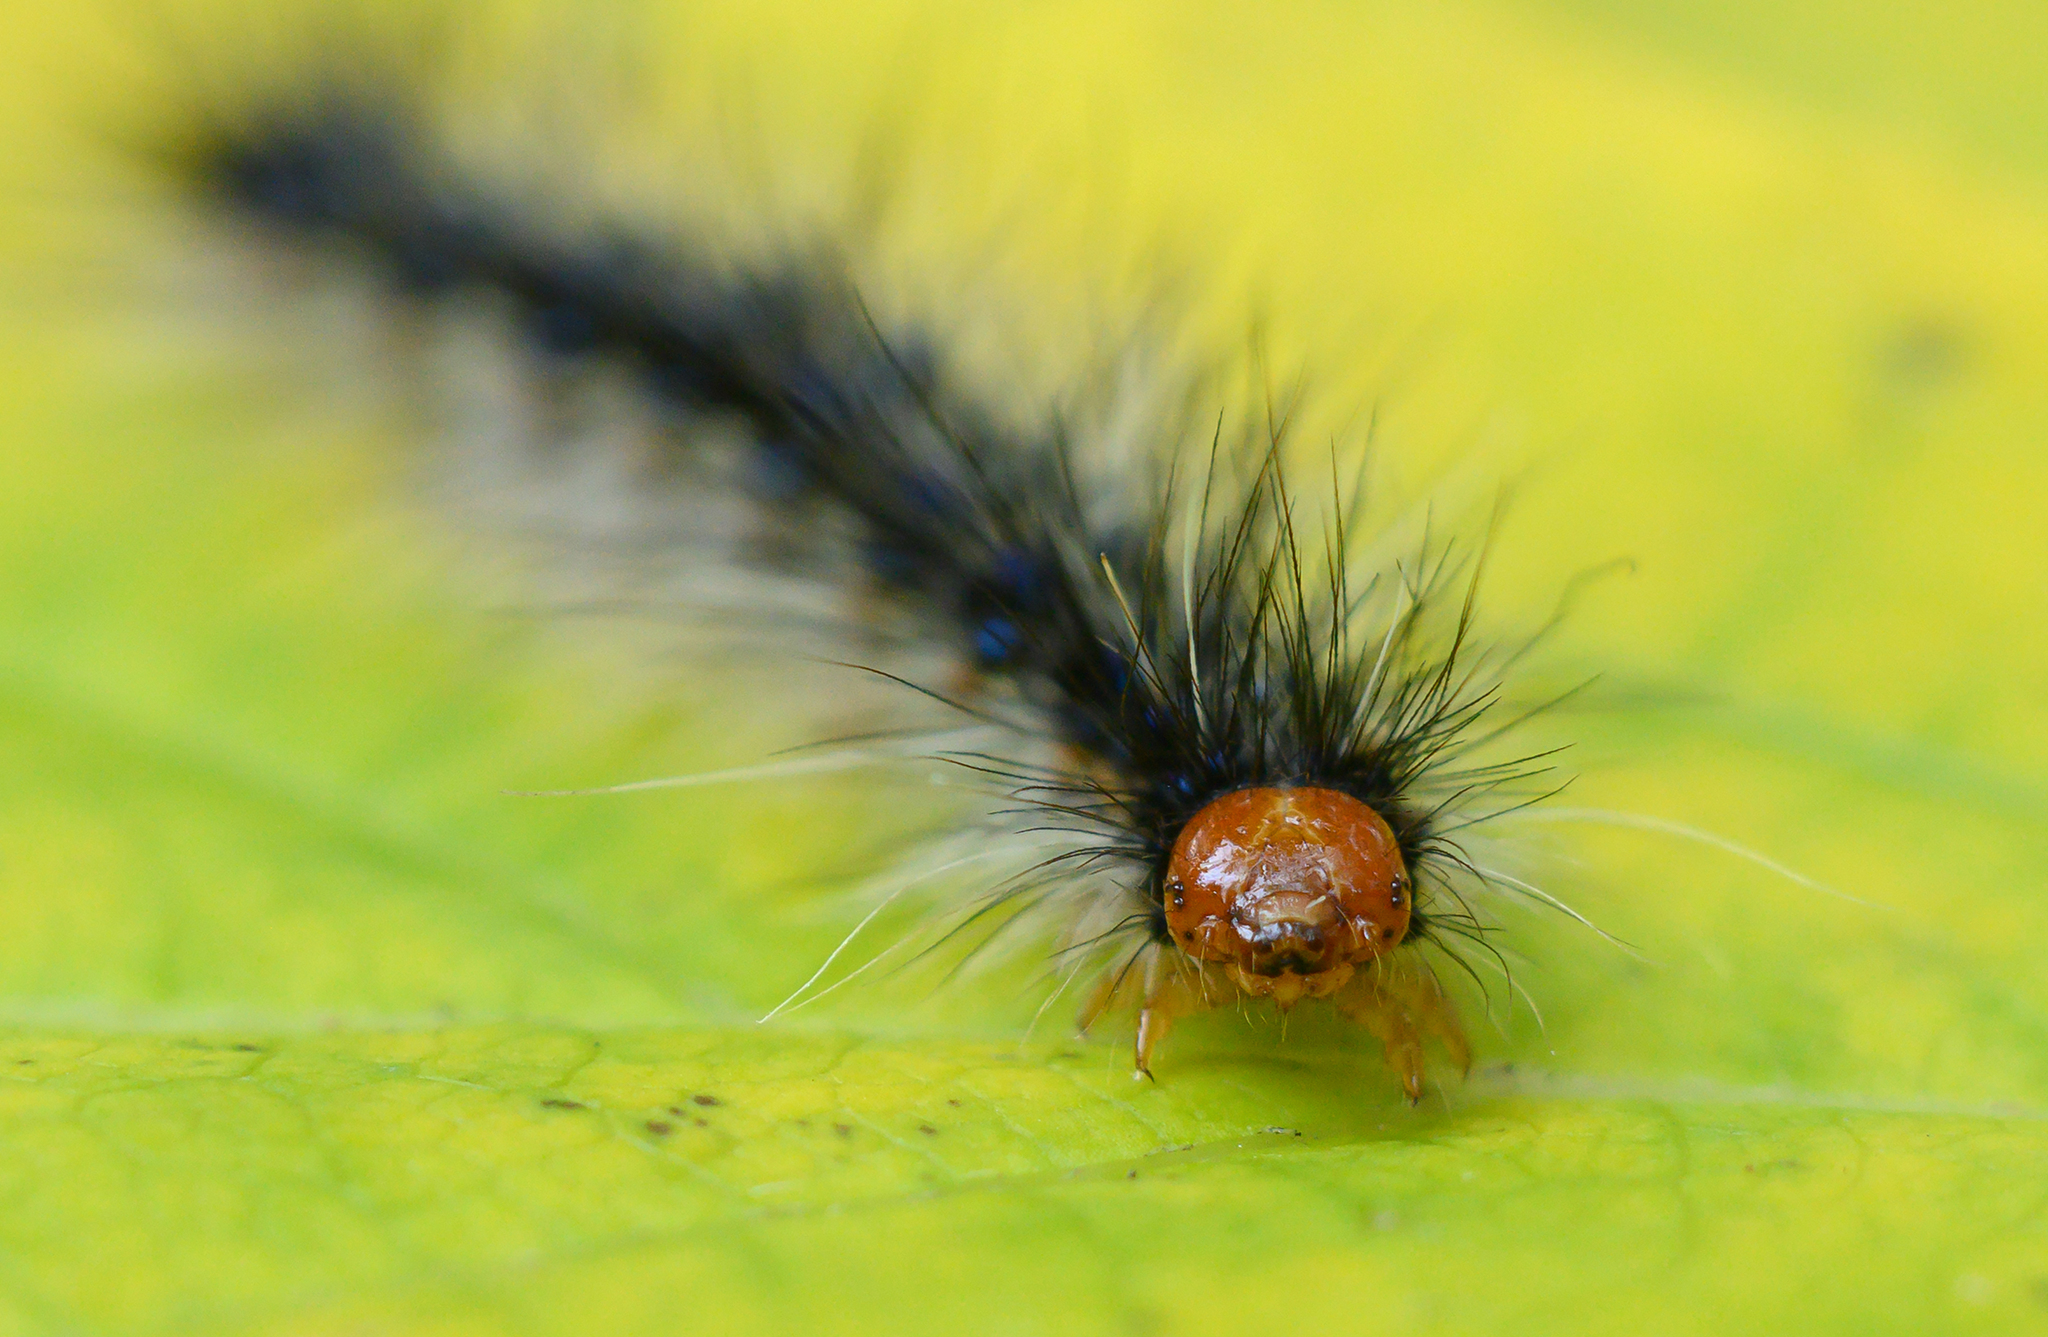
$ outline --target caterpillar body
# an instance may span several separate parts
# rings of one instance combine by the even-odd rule
[[[411,303],[474,288],[501,294],[544,358],[606,358],[631,371],[654,411],[683,424],[738,423],[751,461],[748,504],[793,530],[827,510],[852,532],[856,583],[908,610],[917,634],[955,667],[939,680],[903,683],[962,712],[991,743],[945,757],[1005,793],[1000,822],[1056,843],[1047,857],[980,895],[960,920],[1014,933],[1038,910],[1057,914],[1055,958],[1068,979],[1089,972],[1080,1024],[1135,1008],[1135,1072],[1148,1077],[1174,1018],[1237,1000],[1324,1001],[1376,1035],[1411,1102],[1424,1091],[1426,1042],[1465,1068],[1471,1051],[1437,969],[1490,951],[1478,899],[1489,891],[1548,898],[1471,857],[1464,832],[1554,790],[1545,758],[1501,745],[1527,714],[1506,706],[1501,681],[1521,650],[1487,650],[1472,633],[1481,550],[1426,537],[1397,555],[1364,542],[1362,489],[1329,459],[1327,481],[1308,488],[1282,412],[1192,435],[1169,414],[1134,451],[1077,438],[1056,414],[1020,428],[955,383],[931,331],[881,329],[851,281],[822,262],[736,269],[625,223],[557,233],[459,159],[386,79],[330,78],[185,127],[160,155],[209,200],[272,223],[293,245],[343,237]]]

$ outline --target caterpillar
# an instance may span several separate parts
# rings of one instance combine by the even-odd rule
[[[516,184],[494,179],[445,140],[405,79],[338,63],[229,107],[207,107],[151,147],[155,161],[211,206],[260,222],[286,246],[342,247],[408,307],[429,308],[460,293],[491,292],[543,364],[600,361],[627,373],[652,414],[674,427],[679,475],[736,433],[741,463],[720,506],[744,508],[783,538],[776,561],[810,563],[899,621],[935,675],[856,661],[844,666],[953,712],[968,744],[936,754],[991,789],[994,830],[1040,858],[974,896],[941,936],[1046,942],[1062,981],[1082,979],[1081,1027],[1134,1010],[1133,1070],[1148,1079],[1177,1017],[1238,1002],[1329,1005],[1374,1035],[1411,1103],[1425,1092],[1427,1045],[1467,1069],[1472,1048],[1439,972],[1493,953],[1483,898],[1501,892],[1563,906],[1471,853],[1473,829],[1556,791],[1550,749],[1512,747],[1519,726],[1557,698],[1511,707],[1510,675],[1539,636],[1489,647],[1475,625],[1485,546],[1424,531],[1406,542],[1369,531],[1363,479],[1337,453],[1306,465],[1282,401],[1241,416],[1194,414],[1197,391],[1112,432],[986,402],[953,371],[940,329],[885,327],[847,271],[823,254],[741,261],[620,216],[556,226]],[[678,521],[678,559],[766,563],[759,555],[693,551],[698,535]]]

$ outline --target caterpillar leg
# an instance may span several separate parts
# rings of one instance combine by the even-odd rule
[[[1395,964],[1383,960],[1359,972],[1332,1000],[1342,1015],[1364,1026],[1384,1044],[1388,1065],[1398,1074],[1410,1105],[1420,1102],[1424,1083],[1423,1043],[1426,1038],[1438,1041],[1462,1072],[1470,1070],[1470,1047],[1455,1012],[1434,971],[1419,959]]]
[[[1178,1017],[1212,1007],[1234,992],[1211,978],[1211,973],[1202,963],[1191,960],[1168,946],[1149,946],[1137,961],[1106,973],[1094,988],[1077,1021],[1084,1034],[1099,1017],[1123,1000],[1136,996],[1140,1003],[1135,1039],[1135,1078],[1150,1079],[1152,1054]]]

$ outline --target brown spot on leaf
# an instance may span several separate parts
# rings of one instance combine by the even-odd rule
[[[561,1098],[545,1098],[539,1102],[544,1107],[569,1110],[580,1110],[586,1108],[583,1104],[575,1101]]]
[[[664,1121],[650,1120],[644,1125],[650,1133],[658,1137],[665,1137],[673,1133],[673,1125]]]
[[[691,1099],[696,1105],[709,1107],[722,1105],[722,1101],[713,1095],[703,1094],[696,1094]]]

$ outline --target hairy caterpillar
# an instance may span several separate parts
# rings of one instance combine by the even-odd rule
[[[1036,860],[957,913],[948,935],[1052,937],[1064,973],[1088,974],[1082,1022],[1134,1005],[1136,1070],[1144,1075],[1175,1017],[1240,999],[1325,1000],[1378,1036],[1410,1099],[1422,1093],[1427,1040],[1464,1066],[1470,1049],[1428,953],[1467,968],[1460,944],[1486,947],[1479,895],[1548,896],[1471,853],[1473,826],[1547,794],[1546,756],[1501,746],[1530,712],[1505,706],[1502,678],[1525,646],[1488,653],[1473,635],[1480,548],[1425,534],[1373,543],[1361,489],[1333,459],[1305,466],[1278,408],[1240,427],[1168,408],[1111,442],[1050,416],[1020,425],[958,383],[934,331],[881,327],[848,277],[823,258],[733,266],[642,225],[605,219],[559,228],[537,219],[532,202],[445,143],[403,84],[357,71],[315,71],[308,84],[201,118],[160,152],[208,197],[276,224],[290,245],[341,237],[412,304],[479,289],[498,294],[544,363],[603,360],[627,369],[686,457],[735,426],[742,441],[732,498],[783,536],[778,559],[848,571],[861,596],[885,604],[936,674],[859,664],[965,716],[967,737],[943,756],[1007,794],[993,821]],[[679,555],[701,536],[676,533]]]

